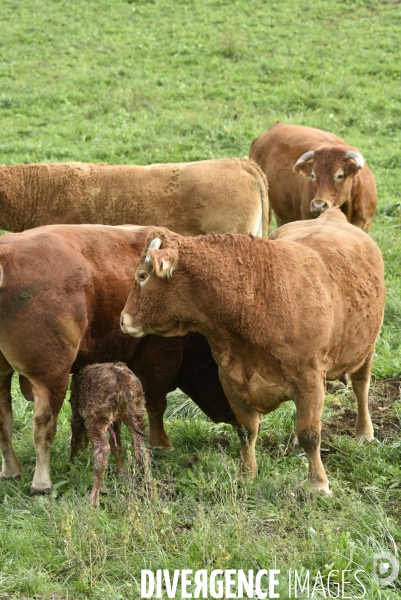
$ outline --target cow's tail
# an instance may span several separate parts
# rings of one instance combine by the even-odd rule
[[[255,161],[245,156],[242,160],[243,168],[250,174],[253,176],[259,188],[260,194],[262,214],[261,225],[261,235],[263,238],[267,238],[269,234],[269,228],[271,216],[270,213],[268,197],[268,184],[267,179],[263,171]]]

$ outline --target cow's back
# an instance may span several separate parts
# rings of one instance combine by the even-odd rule
[[[276,122],[263,134],[252,143],[250,151],[250,157],[258,163],[266,174],[267,171],[271,176],[271,171],[277,162],[288,168],[292,168],[297,159],[305,152],[311,150],[315,150],[330,145],[350,147],[341,138],[329,132],[310,127],[287,124]],[[269,188],[270,186],[270,179],[268,175]]]
[[[268,207],[266,178],[256,165],[245,159],[225,158],[184,163],[171,163],[142,166],[122,166],[98,165],[99,192],[96,209],[104,222],[108,222],[113,225],[122,222],[136,223],[140,225],[157,225],[164,226],[183,235],[199,235],[212,232],[257,233]]]
[[[374,344],[382,322],[385,298],[384,277],[384,267],[381,252],[376,243],[363,231],[347,222],[346,218],[339,209],[334,208],[327,211],[316,220],[294,222],[281,227],[274,232],[269,239],[297,245],[300,256],[303,248],[314,251],[316,258],[311,268],[318,276],[324,287],[330,312],[327,316],[327,325],[330,329],[332,355],[331,362],[338,362],[343,354],[344,364],[347,360],[347,354],[357,355],[359,347],[362,352]],[[306,297],[309,291],[306,283],[304,293]],[[311,312],[316,309],[311,302]],[[320,313],[315,319],[321,319]]]
[[[119,314],[132,284],[134,268],[146,236],[146,228],[129,227],[81,226],[60,225],[43,227],[17,234],[7,234],[0,239],[0,263],[2,275],[0,301],[0,350],[13,368],[23,374],[39,369],[49,368],[57,359],[58,350],[70,348],[72,361],[76,358],[77,348],[85,360],[85,365],[96,357],[105,360],[110,356],[114,360],[119,347],[119,357],[124,358],[124,349],[130,345],[120,330],[118,323]]]
[[[20,231],[47,224],[64,223],[68,224],[99,223],[110,225],[129,223],[166,226],[184,235],[197,235],[214,231],[218,232],[257,233],[263,229],[262,224],[264,216],[268,214],[266,178],[257,165],[251,165],[250,161],[232,158],[207,160],[188,163],[172,163],[143,166],[78,163],[38,164],[0,167],[0,198],[1,226],[12,231]]]

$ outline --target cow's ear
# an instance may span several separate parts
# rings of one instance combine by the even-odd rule
[[[346,176],[353,175],[358,172],[359,168],[354,159],[349,159],[346,164],[344,171]]]
[[[169,248],[165,249],[150,249],[149,253],[155,274],[159,277],[165,278],[166,277],[171,277],[174,270],[178,262],[178,252],[176,249]]]
[[[303,161],[305,162],[296,163],[293,167],[293,171],[304,177],[310,176],[313,168],[313,160]]]

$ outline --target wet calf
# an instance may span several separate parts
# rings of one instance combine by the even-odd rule
[[[99,494],[102,481],[108,462],[110,451],[115,455],[118,473],[123,471],[121,443],[121,421],[127,426],[133,438],[136,460],[143,468],[146,475],[150,469],[150,458],[149,453],[144,443],[143,423],[144,405],[144,395],[140,381],[124,363],[116,363],[94,364],[86,367],[73,376],[71,395],[70,399],[72,410],[71,462],[73,462],[84,442],[89,440],[93,446],[94,458],[94,474],[93,485],[89,500],[90,504],[96,507],[99,503]],[[109,442],[106,435],[108,431],[110,435]]]

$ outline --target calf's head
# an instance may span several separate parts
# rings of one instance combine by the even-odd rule
[[[362,155],[357,152],[334,147],[328,147],[315,151],[309,151],[303,154],[297,161],[293,167],[294,172],[302,176],[311,178],[314,192],[314,196],[310,203],[310,211],[316,214],[320,214],[329,208],[336,207],[341,207],[343,204],[351,199],[351,194],[352,182],[355,175],[364,165],[364,159]]]
[[[177,286],[182,291],[180,281],[176,282],[175,273],[178,262],[178,236],[163,228],[156,228],[150,232],[144,250],[136,268],[134,284],[121,315],[120,323],[123,331],[136,337],[142,337],[148,334],[156,334],[168,337],[186,334],[181,324],[182,294],[177,292]]]

